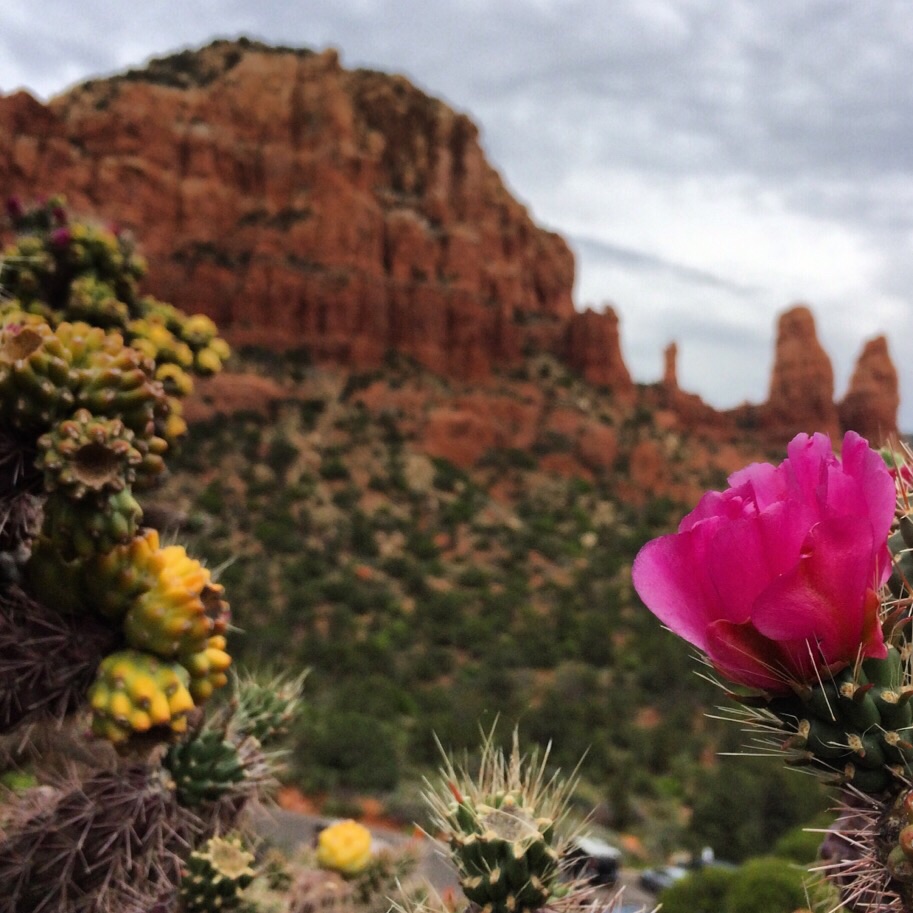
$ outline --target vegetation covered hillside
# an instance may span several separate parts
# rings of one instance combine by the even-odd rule
[[[552,744],[554,760],[569,769],[585,754],[583,805],[597,806],[602,824],[639,833],[656,854],[685,843],[723,842],[730,856],[759,851],[779,832],[808,817],[817,800],[799,796],[808,783],[796,775],[715,758],[717,750],[739,748],[741,737],[704,717],[721,692],[699,676],[689,651],[641,607],[630,586],[630,561],[646,539],[673,527],[686,507],[657,487],[632,486],[645,440],[662,449],[672,469],[660,474],[669,492],[720,485],[725,475],[721,445],[662,433],[648,395],[625,405],[575,379],[554,361],[540,357],[487,393],[520,400],[532,390],[545,401],[525,447],[493,446],[465,470],[435,452],[427,418],[467,392],[400,359],[383,371],[359,375],[312,367],[300,352],[283,358],[249,351],[236,369],[268,379],[286,392],[260,408],[224,413],[215,392],[204,393],[210,418],[193,422],[175,474],[159,499],[168,522],[185,526],[196,554],[203,555],[232,594],[233,621],[249,635],[238,640],[244,661],[311,669],[305,718],[293,757],[292,778],[306,791],[386,793],[396,802],[438,758],[435,736],[447,747],[470,749],[498,716],[505,737],[516,722],[526,739]],[[603,469],[575,464],[572,415],[612,428],[618,451]],[[754,455],[747,445],[730,449],[743,464]]]

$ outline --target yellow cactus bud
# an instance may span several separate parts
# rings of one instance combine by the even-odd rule
[[[321,831],[318,838],[317,861],[322,867],[334,870],[344,875],[354,876],[363,870],[371,858],[371,835],[369,829],[351,819],[336,823]]]

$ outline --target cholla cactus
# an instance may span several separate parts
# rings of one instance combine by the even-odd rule
[[[838,789],[842,810],[822,849],[822,871],[840,887],[845,909],[877,913],[913,911],[913,645],[910,641],[913,521],[913,463],[908,452],[889,455],[887,463],[852,431],[844,439],[841,460],[835,456],[825,435],[800,435],[789,445],[788,458],[778,467],[757,464],[732,477],[729,491],[710,494],[682,523],[678,533],[648,543],[634,562],[633,581],[644,602],[671,628],[701,649],[740,706],[730,716],[756,733],[751,751],[774,755],[821,776]]]
[[[4,294],[0,302],[0,732],[0,760],[4,767],[29,761],[37,779],[5,802],[0,830],[0,913],[135,913],[140,910],[175,910],[182,895],[185,910],[229,908],[252,873],[250,854],[222,835],[237,825],[245,804],[272,780],[277,755],[231,721],[237,703],[218,713],[218,732],[205,719],[205,702],[228,681],[228,606],[222,586],[179,545],[162,546],[154,530],[145,529],[136,490],[153,483],[164,467],[164,455],[185,430],[179,400],[191,390],[191,375],[216,372],[229,352],[207,317],[187,317],[168,305],[138,296],[136,283],[145,270],[127,235],[71,221],[59,200],[31,209],[10,207],[20,238],[4,252]],[[65,760],[42,751],[61,721],[69,740]]]
[[[580,907],[588,898],[591,890],[583,883],[564,880],[570,835],[564,832],[567,806],[577,778],[561,779],[558,774],[547,775],[548,754],[523,756],[519,749],[518,734],[514,731],[512,751],[508,756],[495,746],[493,729],[483,742],[481,764],[477,776],[470,775],[466,763],[459,768],[448,758],[437,788],[429,784],[426,796],[436,826],[446,835],[464,894],[473,906],[488,913],[531,913],[536,910]]]

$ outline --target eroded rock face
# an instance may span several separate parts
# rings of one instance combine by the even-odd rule
[[[899,406],[899,393],[898,374],[889,354],[887,338],[880,336],[866,342],[855,367],[846,395],[839,405],[839,415],[842,427],[856,431],[876,446],[898,437],[897,414]]]
[[[536,226],[484,157],[473,122],[395,75],[342,69],[336,53],[274,48],[241,39],[173,55],[121,76],[85,83],[44,105],[22,91],[0,98],[0,193],[31,197],[64,192],[72,209],[134,229],[152,266],[145,290],[186,309],[210,314],[233,343],[283,349],[306,348],[313,358],[360,370],[380,366],[390,350],[410,356],[439,374],[475,383],[517,363],[525,353],[551,353],[589,381],[626,401],[638,395],[622,356],[615,310],[575,312],[572,301],[574,258],[563,239]],[[658,404],[684,429],[712,429],[720,440],[743,429],[776,439],[819,429],[837,435],[841,423],[875,438],[896,429],[897,383],[886,349],[865,350],[839,414],[833,402],[833,373],[807,308],[798,307],[781,317],[769,402],[722,414],[678,387],[675,344],[667,348]],[[480,416],[464,403],[436,417],[431,438],[442,442],[471,432]],[[588,465],[608,466],[614,458],[612,440],[579,442]],[[465,445],[464,463],[491,443],[480,431],[477,443]]]
[[[525,343],[524,325],[534,322],[557,341],[573,316],[574,257],[561,237],[537,227],[484,157],[473,122],[396,75],[342,69],[335,52],[278,49],[243,40],[217,42],[199,51],[179,53],[118,77],[86,83],[43,105],[23,92],[0,99],[0,187],[13,194],[65,193],[72,208],[134,229],[153,268],[147,290],[187,310],[211,314],[232,342],[278,348],[307,347],[319,358],[364,367],[378,365],[389,350],[397,350],[442,373],[473,380],[517,359]]]
[[[790,437],[799,431],[828,433],[835,440],[841,429],[834,399],[834,375],[830,360],[817,338],[814,317],[806,306],[796,306],[780,316],[778,324],[774,364],[768,400],[761,411],[763,427],[774,437]]]
[[[574,314],[568,324],[565,356],[569,366],[580,374],[590,383],[596,386],[604,386],[623,396],[630,396],[633,391],[633,382],[621,354],[617,313],[607,305],[602,313],[589,309]]]

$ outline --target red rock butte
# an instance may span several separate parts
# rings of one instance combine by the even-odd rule
[[[201,311],[215,318],[230,342],[280,349],[306,348],[314,358],[361,369],[379,366],[389,351],[401,352],[436,372],[467,381],[481,381],[532,353],[550,352],[591,382],[628,399],[636,392],[621,352],[615,311],[577,313],[572,300],[574,258],[563,238],[536,225],[484,157],[473,122],[396,75],[341,68],[336,52],[271,47],[243,39],[180,52],[118,76],[86,82],[43,104],[23,91],[0,97],[0,186],[7,195],[65,194],[72,209],[134,230],[152,264],[146,290],[189,311]],[[803,317],[781,328],[769,404],[752,408],[751,419],[774,432],[865,424],[882,437],[896,431],[896,375],[885,348],[866,349],[844,403],[834,406],[831,365]],[[674,375],[674,350],[667,358],[665,392],[684,420],[717,425],[730,420],[668,382]]]

